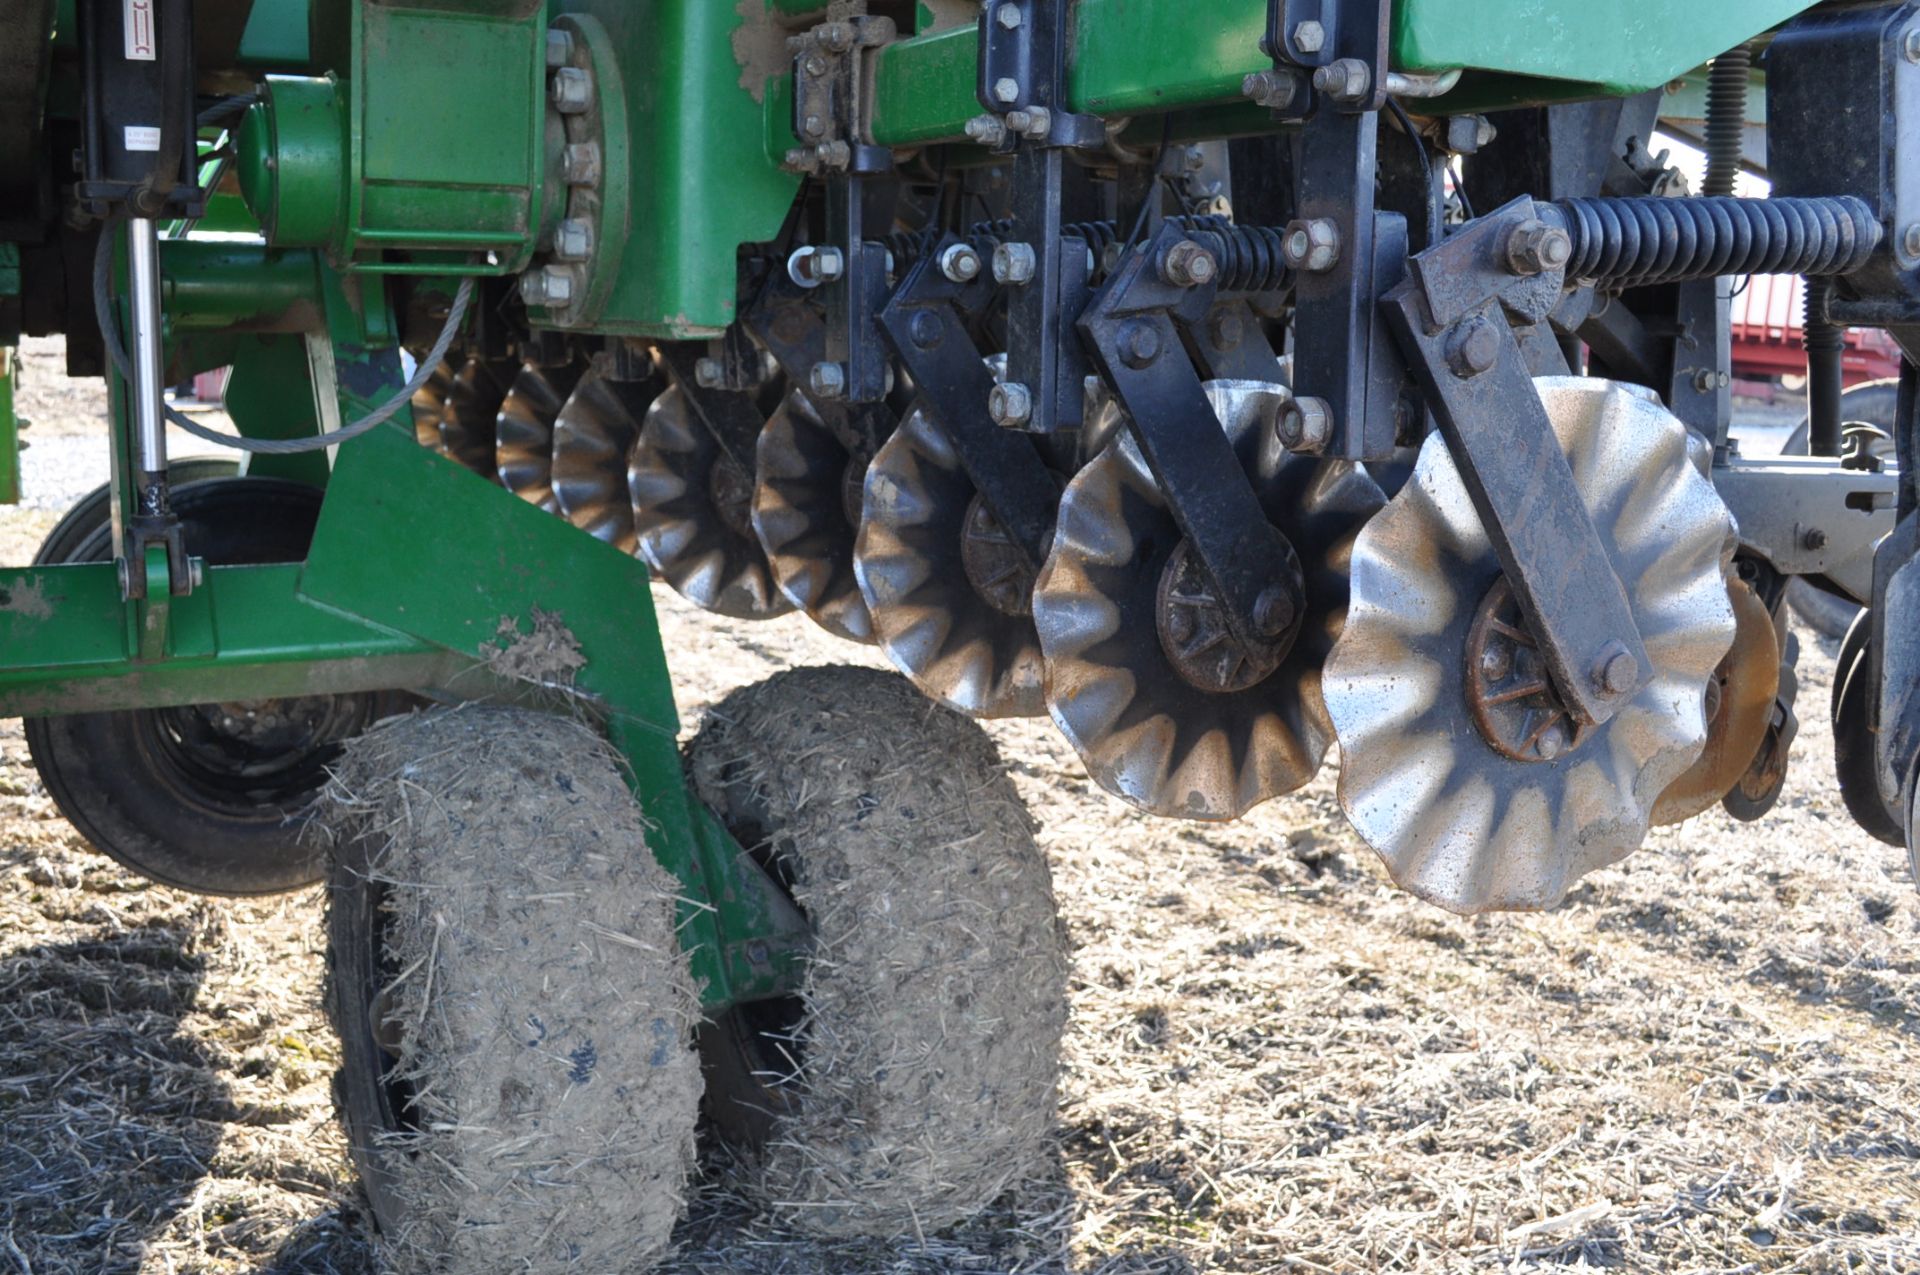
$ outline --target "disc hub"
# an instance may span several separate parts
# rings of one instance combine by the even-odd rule
[[[1002,614],[1014,617],[1031,615],[1035,571],[1024,562],[1018,548],[980,495],[975,494],[969,506],[962,532],[962,563],[969,582],[982,599]]]
[[[1251,688],[1270,676],[1285,658],[1299,630],[1305,610],[1292,601],[1300,595],[1300,566],[1290,546],[1286,551],[1287,570],[1292,573],[1291,589],[1285,583],[1261,593],[1261,613],[1252,618],[1261,636],[1245,642],[1235,636],[1228,625],[1226,609],[1200,561],[1184,538],[1169,556],[1160,573],[1155,612],[1159,638],[1166,657],[1182,678],[1199,690],[1229,695]]]
[[[753,540],[752,520],[753,482],[744,469],[729,456],[721,455],[715,458],[709,473],[709,488],[714,507],[724,525],[738,537]]]
[[[1554,689],[1536,642],[1529,631],[1505,575],[1499,576],[1479,604],[1466,646],[1466,696],[1476,725],[1487,744],[1503,756],[1520,762],[1551,762],[1578,749],[1592,732],[1573,718]]]

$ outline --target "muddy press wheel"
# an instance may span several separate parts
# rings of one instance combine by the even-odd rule
[[[687,751],[694,787],[748,849],[785,881],[814,927],[814,953],[800,998],[737,1007],[707,1029],[702,1040],[714,1118],[754,1160],[760,1194],[798,1227],[826,1234],[915,1234],[963,1221],[1030,1172],[1046,1144],[1053,1117],[1067,965],[1046,863],[1034,842],[1031,823],[984,732],[954,712],[927,703],[900,677],[866,669],[805,667],[737,692],[715,707]]]
[[[400,719],[357,739],[344,756],[323,815],[341,845],[329,910],[331,1017],[343,1043],[336,1095],[389,1267],[399,1272],[643,1270],[667,1249],[692,1165],[700,1076],[690,1040],[698,1002],[673,930],[675,884],[646,850],[643,819],[608,745],[577,722],[523,710],[473,706]]]

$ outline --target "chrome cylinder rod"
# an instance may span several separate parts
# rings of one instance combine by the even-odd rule
[[[131,218],[127,223],[131,326],[131,396],[138,489],[143,512],[156,513],[164,511],[167,458],[164,414],[162,406],[164,361],[161,323],[160,278],[157,223],[149,218]],[[146,508],[156,496],[160,508]]]

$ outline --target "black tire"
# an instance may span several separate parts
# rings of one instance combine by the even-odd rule
[[[335,1095],[390,1271],[641,1272],[667,1249],[693,1163],[701,1071],[690,1041],[698,997],[674,936],[675,883],[646,850],[643,817],[607,744],[575,721],[525,710],[472,706],[393,719],[347,745],[321,813],[341,847],[329,901],[329,1013],[342,1043]]]
[[[1868,729],[1868,663],[1871,617],[1867,611],[1860,610],[1842,639],[1834,675],[1830,712],[1837,782],[1846,807],[1857,823],[1873,837],[1890,845],[1905,847],[1903,812],[1883,801],[1876,776],[1875,741]]]
[[[736,1007],[702,1034],[712,1116],[741,1147],[757,1178],[750,1188],[798,1228],[826,1235],[894,1235],[933,1231],[969,1218],[1036,1170],[1051,1139],[1068,964],[1047,868],[1028,817],[988,737],[974,722],[924,699],[900,676],[857,668],[804,668],[736,692],[714,708],[687,752],[695,788],[749,850],[785,881],[813,924],[815,945],[802,994],[794,1000]]]
[[[91,491],[66,512],[42,542],[33,558],[33,565],[48,565],[89,560],[75,555],[85,541],[110,520],[111,485],[104,484]],[[240,470],[237,461],[222,457],[194,457],[171,461],[168,470],[170,483],[181,486],[211,479],[235,477]]]
[[[338,742],[407,702],[401,695],[369,694],[29,718],[23,728],[37,771],[59,810],[93,846],[144,878],[203,894],[242,896],[281,892],[319,882],[327,871],[324,847],[303,843],[291,821],[322,783]],[[224,477],[179,485],[172,493],[190,551],[216,566],[302,561],[317,520],[323,493],[311,486],[281,479]],[[111,530],[101,501],[92,530],[82,537],[71,514],[52,533],[66,544],[64,562],[106,561],[112,557]]]

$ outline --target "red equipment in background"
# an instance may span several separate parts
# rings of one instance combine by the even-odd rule
[[[1796,275],[1756,275],[1737,285],[1731,311],[1732,364],[1735,377],[1745,381],[1768,381],[1785,376],[1805,377],[1806,359],[1802,343],[1804,304],[1804,280]],[[1890,337],[1881,330],[1848,329],[1842,359],[1845,385],[1899,375],[1899,351]]]

